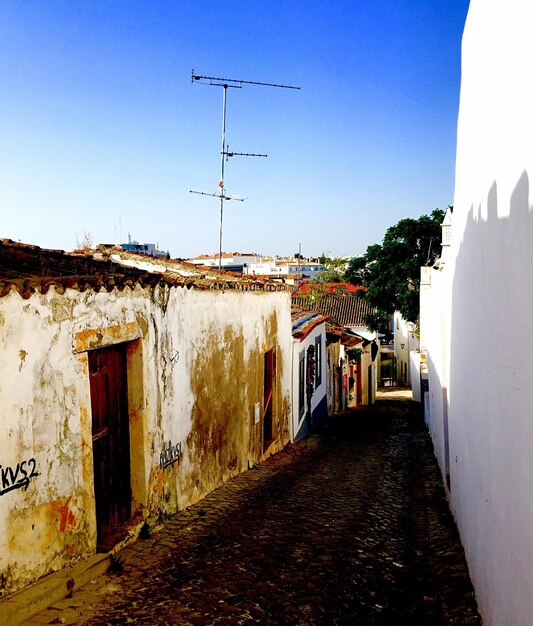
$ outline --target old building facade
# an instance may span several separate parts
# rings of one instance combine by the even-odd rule
[[[290,295],[282,286],[231,275],[115,251],[76,256],[3,241],[0,245],[0,344],[2,353],[0,394],[3,434],[0,443],[0,594],[5,594],[75,560],[133,538],[145,522],[151,525],[196,501],[234,475],[284,447],[290,436],[291,349]]]

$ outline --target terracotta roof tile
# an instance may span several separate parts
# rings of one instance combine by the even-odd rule
[[[343,326],[366,326],[365,319],[366,315],[373,313],[374,310],[364,299],[357,295],[333,295],[325,294],[318,297],[305,297],[297,296],[293,297],[293,303],[303,308],[316,311],[329,316],[334,323]]]
[[[101,246],[96,250],[89,250],[67,253],[61,250],[44,249],[37,246],[18,243],[8,239],[0,239],[0,298],[15,289],[25,298],[29,298],[34,292],[46,293],[52,284],[59,290],[71,288],[81,291],[91,289],[95,291],[132,288],[137,284],[144,286],[153,286],[161,282],[173,286],[201,289],[256,291],[290,291],[290,287],[274,282],[215,269],[199,268],[192,264],[152,257],[120,250],[116,248]]]
[[[316,282],[301,284],[298,289],[298,294],[301,295],[326,294],[333,294],[342,295],[350,293],[355,293],[362,290],[366,292],[366,288],[362,286],[358,286],[345,282],[336,282],[322,283],[314,281]]]

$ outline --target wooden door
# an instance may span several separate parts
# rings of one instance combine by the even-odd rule
[[[102,550],[111,547],[116,531],[131,515],[130,453],[126,369],[126,353],[125,344],[89,351],[89,367],[92,415],[92,433],[97,529],[97,544]]]
[[[275,363],[274,348],[264,354],[264,387],[263,410],[263,446],[265,450],[269,446],[273,439],[273,398],[275,370]]]

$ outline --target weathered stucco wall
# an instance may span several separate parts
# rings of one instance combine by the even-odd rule
[[[433,362],[433,385],[442,392],[449,384],[447,401],[441,397],[441,407],[448,410],[450,501],[463,542],[482,618],[487,626],[525,626],[533,623],[533,597],[530,580],[533,563],[533,421],[531,417],[533,390],[531,315],[533,308],[533,265],[530,258],[533,239],[532,197],[529,178],[533,171],[533,92],[530,79],[533,42],[530,31],[533,15],[532,4],[521,0],[472,0],[464,34],[456,177],[450,261],[443,270],[450,275],[445,307],[436,310],[434,324],[444,325],[443,350],[437,344],[428,346],[428,358]],[[430,417],[439,459],[445,473],[445,416]]]
[[[15,589],[76,558],[95,552],[96,534],[92,446],[91,400],[87,351],[115,343],[127,343],[127,369],[131,459],[132,525],[147,520],[152,523],[194,502],[265,455],[280,449],[289,441],[291,346],[290,295],[286,292],[199,290],[161,286],[101,292],[51,289],[24,299],[15,291],[0,299],[0,348],[2,352],[0,394],[3,434],[0,440],[0,595]],[[261,422],[256,423],[256,405],[263,403],[263,352],[275,348],[276,370],[274,389],[274,439],[268,450],[263,449]],[[169,444],[181,446],[181,459],[164,467],[161,455]]]

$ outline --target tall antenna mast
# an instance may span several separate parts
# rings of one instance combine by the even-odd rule
[[[195,74],[193,69],[191,72],[191,82],[213,86],[223,87],[222,119],[222,138],[221,161],[221,177],[218,185],[221,192],[212,194],[198,191],[191,190],[192,193],[217,197],[220,199],[220,218],[219,241],[219,269],[222,269],[222,241],[224,200],[234,200],[245,201],[242,198],[226,195],[224,185],[225,163],[230,157],[237,156],[260,157],[267,157],[266,154],[234,152],[229,152],[229,146],[226,148],[226,114],[227,88],[241,88],[245,85],[250,85],[274,87],[288,89],[299,90],[301,87],[255,81],[250,81],[199,75]]]

